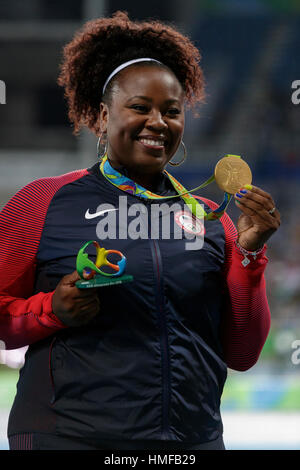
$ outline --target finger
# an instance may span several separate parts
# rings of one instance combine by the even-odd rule
[[[95,297],[98,295],[98,291],[99,289],[95,287],[91,287],[87,288],[88,287],[82,288],[80,288],[76,286],[74,288],[74,298],[94,297]]]
[[[84,308],[82,307],[88,306],[99,305],[100,303],[99,299],[97,296],[96,298],[92,298],[88,299],[84,298],[78,299],[76,301],[76,305],[80,308]]]
[[[273,211],[271,215],[279,220],[280,220],[280,213],[276,207],[274,200],[270,194],[260,188],[256,186],[250,185],[245,185],[242,189],[244,194],[244,190],[246,190],[249,197],[253,196],[256,200],[257,202],[261,202],[261,203],[268,212]],[[275,208],[275,211],[272,210]]]
[[[275,205],[274,200],[273,200],[271,195],[265,191],[258,187],[253,185],[245,185],[242,189],[246,190],[248,192],[259,195],[269,200],[273,205],[273,206]]]
[[[280,222],[280,216],[279,211],[275,208],[275,212],[270,213],[270,210],[273,210],[274,206],[271,208],[269,204],[255,201],[253,198],[244,196],[241,198],[236,195],[235,199],[238,204],[238,207],[242,208],[246,208],[249,210],[247,211],[244,210],[245,214],[257,218],[258,221],[260,219],[271,223],[274,221]]]
[[[64,276],[62,280],[63,285],[74,286],[77,281],[81,279],[77,271],[76,270],[71,273]]]
[[[255,187],[253,191],[248,189],[242,189],[235,195],[235,199],[243,203],[245,203],[246,200],[253,201],[253,204],[248,205],[255,211],[264,211],[264,216],[267,211],[268,214],[276,218],[280,218],[279,212],[275,205],[273,198],[267,193],[259,188]],[[272,213],[270,214],[270,210]],[[274,210],[275,207],[275,212]]]
[[[238,208],[245,214],[251,217],[256,215],[256,212],[252,209],[248,207],[238,199],[236,199],[235,202]]]
[[[280,219],[277,215],[271,214],[270,215],[268,211],[259,209],[259,210],[253,208],[253,204],[250,200],[246,200],[239,202],[241,200],[235,200],[236,204],[244,214],[251,217],[253,223],[262,227],[274,229],[278,228],[280,224]]]
[[[259,188],[253,187],[253,189],[249,189],[241,188],[237,194],[244,197],[251,199],[255,201],[263,206],[263,208],[268,208],[268,210],[271,210],[275,205],[274,201],[270,194],[264,191]]]
[[[264,218],[270,216],[269,210],[271,210],[273,206],[271,207],[270,203],[267,203],[266,199],[256,195],[243,194],[237,193],[235,196],[235,200],[238,201],[241,205],[250,209],[253,211],[253,215],[257,214],[260,217]]]
[[[247,194],[244,194],[236,193],[234,197],[236,201],[240,202],[243,206],[245,206],[251,209],[255,212],[260,211],[264,211],[265,209],[266,203],[264,206],[263,201],[264,200],[259,200],[256,195],[256,198],[251,195]]]

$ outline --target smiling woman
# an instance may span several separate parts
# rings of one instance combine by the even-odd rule
[[[64,87],[75,136],[85,125],[105,144],[105,152],[92,167],[52,178],[44,178],[29,184],[15,195],[0,214],[0,339],[9,350],[29,345],[9,420],[8,433],[11,449],[149,449],[171,450],[224,449],[220,402],[228,368],[243,371],[255,365],[268,333],[270,320],[264,277],[266,242],[279,225],[280,217],[272,197],[260,188],[250,186],[240,190],[237,196],[241,213],[236,228],[224,210],[204,226],[197,210],[200,201],[208,213],[218,207],[214,202],[187,193],[179,182],[165,170],[182,142],[185,122],[183,110],[204,100],[204,83],[199,52],[189,39],[174,28],[158,22],[131,22],[126,13],[118,12],[111,18],[100,18],[87,23],[65,47],[58,83]],[[77,251],[91,239],[108,250],[122,252],[127,257],[127,272],[135,281],[103,288],[80,289],[75,286],[80,277],[75,270]],[[191,236],[202,243],[185,243]],[[164,229],[166,216],[174,221]],[[110,230],[105,219],[113,221]],[[191,204],[186,214],[186,201]]]
[[[174,74],[156,64],[146,62],[132,65],[121,72],[114,82],[110,104],[100,103],[100,127],[102,132],[107,134],[108,146],[107,150],[111,165],[116,169],[126,166],[129,177],[149,190],[156,188],[157,180],[164,168],[176,151],[181,141],[184,128],[184,93],[182,87]]]
[[[112,19],[103,18],[86,23],[82,31],[64,48],[64,58],[58,83],[64,87],[69,106],[69,118],[74,124],[74,134],[78,133],[82,125],[86,125],[102,139],[108,142],[108,151],[110,163],[115,169],[125,167],[132,179],[148,189],[155,189],[165,166],[176,152],[182,138],[184,127],[184,107],[193,105],[204,100],[204,80],[202,70],[199,64],[201,57],[199,51],[188,38],[169,26],[156,22],[131,22],[125,12],[117,12]]]

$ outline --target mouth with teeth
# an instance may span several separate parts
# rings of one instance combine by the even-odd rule
[[[165,140],[157,138],[145,137],[141,137],[137,139],[139,143],[140,143],[145,147],[151,149],[161,150],[165,148],[165,144],[166,144]]]

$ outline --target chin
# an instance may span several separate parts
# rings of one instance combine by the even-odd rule
[[[155,155],[148,153],[144,153],[140,155],[139,154],[135,160],[136,165],[145,167],[147,170],[160,171],[163,169],[168,162],[168,160],[165,156],[159,155]]]

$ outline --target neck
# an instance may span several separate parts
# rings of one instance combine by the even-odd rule
[[[121,173],[124,173],[124,168],[126,171],[126,176],[127,176],[136,183],[148,190],[155,193],[161,179],[162,172],[161,171],[153,173],[146,173],[145,170],[139,171],[139,169],[134,168],[128,168],[124,166],[123,167],[115,162],[109,159],[109,163],[113,168]]]
[[[144,188],[150,191],[155,193],[158,187],[160,181],[161,175],[161,173],[152,175],[138,174],[140,173],[128,171],[128,175],[130,179]]]

